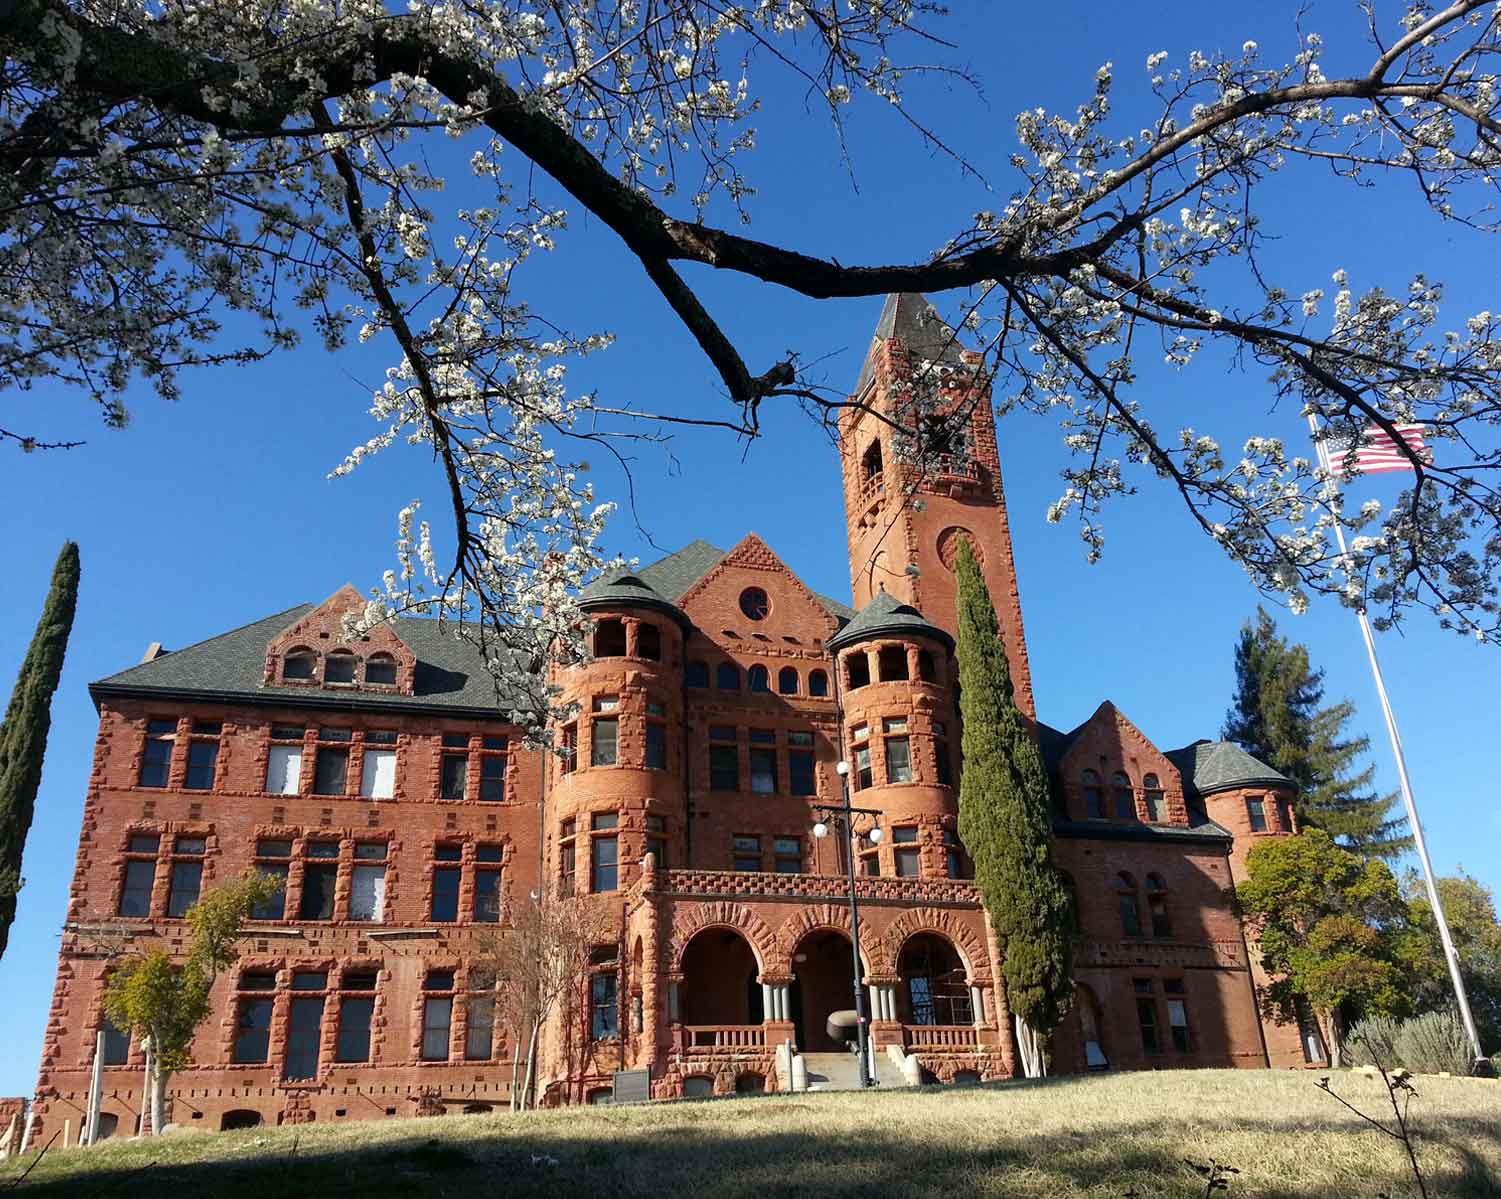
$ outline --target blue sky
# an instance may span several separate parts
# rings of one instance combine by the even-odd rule
[[[331,357],[313,345],[261,366],[195,375],[176,405],[137,393],[129,429],[103,431],[86,399],[57,387],[4,398],[4,423],[49,436],[86,435],[83,449],[25,456],[0,446],[0,506],[11,513],[9,564],[0,577],[0,688],[7,688],[28,644],[58,546],[70,536],[82,546],[82,589],[25,864],[27,884],[0,976],[11,1031],[0,1069],[0,1095],[32,1091],[97,724],[86,684],[134,663],[152,640],[177,648],[351,583],[367,589],[390,563],[396,509],[415,498],[442,499],[431,464],[421,453],[397,449],[336,482],[325,474],[375,429],[364,410],[393,352],[381,344]],[[911,91],[930,124],[990,174],[994,194],[964,178],[878,105],[855,106],[850,129],[853,185],[822,115],[762,66],[750,78],[770,100],[748,173],[759,188],[751,234],[856,263],[918,259],[942,243],[968,214],[1005,198],[1014,112],[1037,105],[1068,110],[1089,96],[1097,66],[1114,60],[1122,131],[1136,127],[1147,54],[1259,44],[1268,59],[1293,55],[1295,4],[1104,6],[1089,0],[1025,6],[958,0],[948,34],[985,85],[983,98],[938,84]],[[1010,417],[1000,427],[1000,446],[1039,710],[1046,721],[1068,729],[1109,697],[1163,748],[1217,735],[1230,694],[1232,642],[1258,600],[1243,574],[1193,529],[1172,495],[1145,479],[1142,494],[1108,514],[1105,560],[1091,568],[1072,527],[1044,523],[1064,458],[1057,429],[1043,418]],[[747,448],[722,435],[681,431],[668,446],[639,446],[633,468],[644,538],[623,513],[612,526],[610,548],[647,559],[699,536],[726,547],[754,529],[818,592],[850,594],[835,451],[800,414],[762,409],[766,440]],[[1488,751],[1495,724],[1495,654],[1414,619],[1405,633],[1378,638],[1435,861],[1447,873],[1461,864],[1493,887],[1501,886],[1501,812],[1492,801]],[[1274,180],[1261,205],[1279,241],[1266,261],[1290,293],[1321,287],[1344,265],[1358,289],[1377,282],[1398,290],[1417,269],[1450,282],[1447,326],[1495,303],[1493,246],[1435,221],[1402,185],[1356,192],[1313,171]],[[577,331],[611,329],[620,340],[573,375],[611,404],[719,416],[723,388],[632,261],[597,223],[578,213],[558,252],[536,270],[527,292],[539,310]],[[880,307],[880,298],[821,303],[698,268],[687,272],[758,371],[790,348],[821,358],[830,386],[851,387]],[[1191,423],[1234,447],[1250,433],[1303,436],[1295,409],[1276,406],[1263,378],[1210,353],[1184,374],[1148,369],[1137,392],[1160,430]],[[1353,615],[1326,604],[1281,622],[1327,670],[1329,696],[1354,699],[1383,788],[1396,789],[1391,760]],[[1354,4],[1321,0],[1302,21],[1330,41],[1326,73],[1369,56],[1349,45]],[[1390,476],[1360,485],[1359,495],[1391,499],[1401,485]],[[620,494],[619,475],[597,462],[600,492]]]

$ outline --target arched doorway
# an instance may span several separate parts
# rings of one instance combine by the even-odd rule
[[[962,960],[951,943],[943,936],[933,933],[920,933],[908,939],[903,946],[898,961],[898,972],[903,984],[898,990],[899,1016],[903,1023],[918,1025],[968,1026],[974,1023],[967,971]]]
[[[831,1012],[854,1009],[854,975],[850,938],[840,930],[822,929],[808,933],[798,945],[793,955],[794,980],[789,997],[793,1018],[796,1043],[804,1052],[829,1052],[846,1047],[828,1036],[826,1023]]]
[[[734,929],[718,927],[702,930],[693,937],[682,956],[681,1023],[691,1026],[756,1025],[763,1022],[764,1014],[758,962],[748,942]]]
[[[220,1131],[243,1129],[259,1127],[263,1121],[260,1112],[247,1109],[236,1109],[225,1112],[221,1118]]]

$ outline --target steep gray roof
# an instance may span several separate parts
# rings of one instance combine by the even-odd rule
[[[419,618],[396,618],[392,629],[417,658],[413,696],[367,692],[336,692],[315,688],[263,684],[267,644],[314,607],[303,604],[93,682],[90,690],[96,701],[104,694],[173,695],[193,694],[230,701],[287,702],[300,706],[365,707],[394,710],[439,708],[498,716],[495,686],[478,651],[448,628],[440,630],[439,621]]]
[[[579,597],[580,606],[586,611],[596,607],[622,606],[627,607],[643,607],[660,611],[672,616],[681,624],[688,623],[685,614],[645,581],[638,572],[619,570],[601,578],[583,589]]]
[[[722,560],[728,552],[700,539],[696,540],[679,550],[635,572],[636,576],[653,590],[675,603]],[[832,615],[841,620],[848,620],[855,616],[854,610],[842,602],[817,593],[813,593],[816,600]]]
[[[1200,795],[1243,786],[1277,786],[1289,788],[1296,786],[1293,781],[1251,755],[1232,742],[1201,740],[1188,746],[1165,753]]]
[[[899,338],[913,356],[933,361],[959,363],[961,348],[954,330],[943,322],[930,302],[920,293],[892,293],[887,296],[853,394],[859,395],[874,375],[876,351],[880,343],[893,336]]]
[[[916,608],[897,599],[889,593],[882,591],[876,596],[842,629],[828,642],[829,648],[836,649],[881,636],[920,636],[939,641],[952,648],[954,643],[950,635],[927,621]]]

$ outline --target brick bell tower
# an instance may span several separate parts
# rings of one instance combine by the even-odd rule
[[[956,332],[943,323],[930,303],[918,293],[888,294],[851,399],[864,406],[847,408],[840,418],[839,446],[843,476],[853,597],[858,610],[883,590],[914,606],[935,625],[957,635],[955,580],[952,567],[957,542],[967,535],[980,561],[1007,648],[1018,706],[1029,716],[1036,717],[988,383],[977,375],[982,356],[960,348]],[[896,423],[923,429],[920,439],[900,438],[878,414],[890,415]]]

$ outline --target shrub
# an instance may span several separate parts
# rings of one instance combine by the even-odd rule
[[[1451,1010],[1428,1013],[1403,1022],[1396,1036],[1396,1053],[1403,1066],[1415,1073],[1434,1073],[1447,1072],[1468,1077],[1472,1067],[1472,1051],[1462,1023],[1457,1013]]]
[[[1347,1034],[1344,1053],[1352,1066],[1379,1065],[1389,1070],[1399,1063],[1397,1044],[1403,1022],[1385,1016],[1372,1016],[1355,1023]]]

